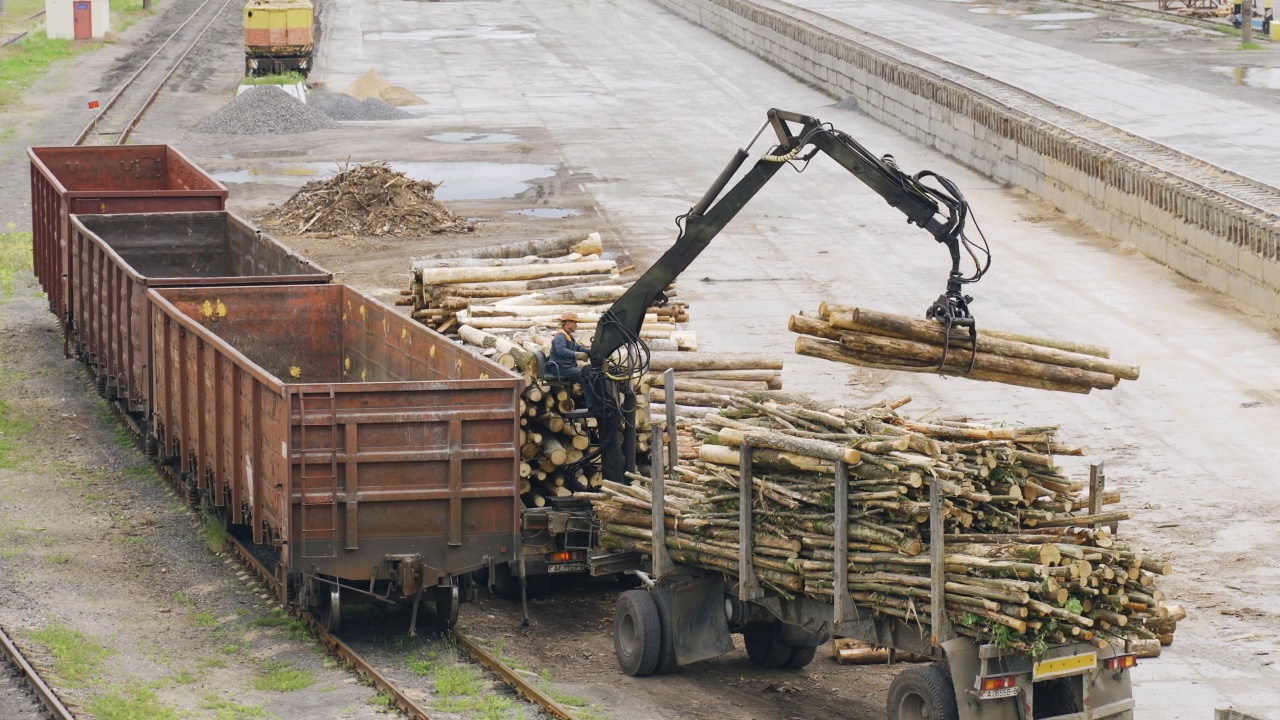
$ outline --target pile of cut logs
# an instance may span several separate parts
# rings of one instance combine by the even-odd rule
[[[534,350],[547,354],[563,313],[572,312],[579,317],[577,341],[590,346],[598,317],[628,289],[614,259],[605,259],[600,235],[593,233],[586,237],[518,243],[452,252],[413,260],[412,284],[401,304],[413,306],[416,320],[450,335],[527,378],[527,387],[522,400],[522,498],[527,506],[544,506],[549,499],[599,487],[599,465],[577,465],[590,450],[589,432],[594,420],[565,421],[565,414],[582,404],[582,388],[537,378]],[[699,385],[697,393],[780,389],[782,361],[776,357],[688,352],[698,349],[694,332],[677,328],[688,320],[688,306],[677,301],[650,310],[640,334],[651,350],[651,370],[660,373],[671,367]],[[648,448],[650,377],[637,384],[638,452],[644,457]]]
[[[910,398],[863,409],[825,408],[766,394],[735,394],[722,409],[678,420],[681,461],[666,483],[667,546],[674,561],[737,575],[740,447],[748,443],[752,449],[754,565],[761,584],[779,593],[829,600],[833,595],[835,462],[847,463],[849,485],[848,590],[854,603],[884,614],[927,625],[930,616],[929,495],[932,488],[944,492],[946,606],[956,632],[1037,654],[1055,642],[1084,641],[1100,647],[1126,640],[1157,646],[1170,641],[1178,607],[1165,605],[1155,581],[1172,570],[1167,564],[1117,542],[1107,526],[1130,518],[1129,511],[1101,509],[1119,501],[1119,492],[1106,493],[1088,510],[1090,498],[1080,495],[1086,484],[1066,477],[1056,466],[1053,455],[1084,455],[1087,449],[1058,442],[1055,427],[997,427],[959,420],[913,420],[898,411]],[[593,497],[607,547],[645,552],[651,551],[651,483],[633,474],[630,486],[605,482]]]
[[[790,317],[790,330],[801,335],[794,348],[798,354],[866,367],[967,377],[973,379],[1057,391],[1087,394],[1094,389],[1112,389],[1122,380],[1137,380],[1139,367],[1110,360],[1108,350],[1104,348],[978,328],[975,346],[966,329],[954,327],[949,337],[940,323],[822,302],[817,318],[798,315]]]

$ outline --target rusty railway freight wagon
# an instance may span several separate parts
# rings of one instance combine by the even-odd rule
[[[164,144],[114,147],[51,147],[29,148],[32,212],[34,271],[55,313],[62,324],[69,321],[72,301],[67,290],[72,214],[147,213],[185,211],[219,211],[225,209],[228,190],[175,149]]]
[[[450,623],[456,616],[460,585],[470,572],[518,559],[519,402],[524,380],[361,293],[342,285],[151,289],[154,411],[152,431],[161,453],[180,467],[233,527],[251,533],[256,547],[269,549],[288,603],[317,609],[321,622],[336,628],[343,598],[361,594],[393,602],[435,600],[438,618]]]
[[[127,410],[149,418],[151,349],[149,288],[284,284],[326,284],[332,275],[229,212],[182,213],[101,215],[74,215],[70,217],[71,236],[67,272],[71,323],[66,327],[77,351],[96,377],[99,391],[110,400],[120,400]]]

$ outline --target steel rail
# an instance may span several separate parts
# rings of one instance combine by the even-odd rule
[[[452,632],[452,636],[457,645],[483,666],[488,669],[526,698],[540,707],[550,716],[559,720],[576,720],[572,714],[538,687],[521,676],[495,656],[477,644],[464,634],[455,628]]]
[[[345,661],[359,674],[365,677],[376,687],[392,696],[400,710],[416,720],[431,720],[430,716],[392,681],[367,662],[362,656],[339,638],[323,628],[308,611],[290,611],[309,624],[318,641],[333,653]],[[541,708],[549,716],[558,720],[578,720],[571,712],[463,633],[455,628],[450,635],[457,646],[521,695]],[[259,560],[239,538],[228,535],[237,557],[259,577],[276,597],[280,597],[280,583],[271,571]],[[159,468],[180,495],[185,496],[186,488],[177,472],[167,465]],[[117,403],[112,406],[127,418]],[[129,422],[132,430],[138,430],[136,423]]]
[[[205,0],[194,9],[189,17],[175,29],[165,40],[116,90],[71,144],[78,146],[83,144],[87,140],[117,102],[139,77],[182,31],[188,27],[212,0]],[[191,42],[188,48],[154,89],[140,109],[130,121],[129,125],[122,131],[115,144],[120,145],[165,84],[174,72],[229,4],[231,0],[227,0],[205,27]]]
[[[21,672],[25,681],[33,690],[43,706],[58,720],[75,720],[75,716],[65,706],[50,687],[42,679],[31,664],[27,661],[19,648],[12,641],[4,629],[0,626],[0,649]]]
[[[779,13],[823,33],[841,36],[890,61],[907,64],[945,84],[958,86],[974,96],[988,100],[1028,120],[1065,133],[1080,141],[1177,179],[1195,188],[1251,210],[1272,215],[1280,214],[1280,189],[1269,183],[1219,166],[1195,155],[1138,135],[1112,124],[1058,104],[1018,87],[919,49],[868,31],[835,18],[784,2],[780,10],[777,5],[761,4],[756,6]]]

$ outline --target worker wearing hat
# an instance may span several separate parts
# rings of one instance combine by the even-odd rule
[[[561,328],[552,339],[550,356],[547,361],[545,373],[548,378],[554,378],[568,382],[582,382],[582,370],[577,364],[578,355],[589,352],[589,348],[578,343],[572,334],[577,330],[578,316],[570,311],[561,316]],[[591,403],[592,396],[587,383],[582,383],[588,407]]]

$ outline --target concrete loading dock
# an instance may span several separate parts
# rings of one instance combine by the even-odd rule
[[[892,378],[865,373],[852,376],[798,358],[788,364],[786,387],[816,392],[873,392],[890,385],[927,402],[994,418],[1014,413],[1029,422],[1064,422],[1068,432],[1106,459],[1113,478],[1127,477],[1124,491],[1144,504],[1144,543],[1171,548],[1178,571],[1171,583],[1174,592],[1207,593],[1206,602],[1259,608],[1274,582],[1254,573],[1247,592],[1196,583],[1275,543],[1250,535],[1270,523],[1274,501],[1266,450],[1277,412],[1258,395],[1277,385],[1280,353],[1262,323],[1221,307],[1222,301],[1143,258],[1117,249],[1047,211],[859,114],[826,108],[833,98],[805,88],[747,52],[708,41],[703,32],[644,5],[587,8],[523,5],[499,15],[481,7],[424,14],[396,13],[394,4],[377,5],[384,16],[375,21],[373,8],[333,10],[327,26],[334,29],[315,76],[340,87],[362,70],[339,59],[390,18],[409,35],[505,25],[520,28],[505,40],[420,42],[414,62],[395,59],[404,41],[361,45],[360,58],[431,101],[433,120],[441,126],[513,130],[531,124],[546,126],[573,169],[618,181],[589,183],[588,188],[642,264],[671,243],[670,219],[689,208],[730,152],[753,134],[762,107],[806,107],[911,167],[931,167],[959,181],[997,247],[996,269],[979,290],[975,313],[994,327],[1016,327],[1110,344],[1144,367],[1144,381],[1102,398],[1045,398],[1035,393],[927,378]],[[691,268],[681,289],[695,298],[711,349],[788,351],[784,308],[812,307],[826,296],[873,297],[907,312],[928,302],[920,289],[937,279],[938,253],[873,197],[843,190],[837,170],[815,164],[804,176],[780,179]],[[1275,634],[1262,621],[1226,616],[1190,629],[1168,656],[1135,671],[1137,702],[1164,717],[1200,718],[1231,697],[1255,698],[1273,672],[1252,656],[1217,645],[1223,634],[1251,636],[1260,651]],[[477,95],[447,78],[462,68],[487,79],[490,91]],[[1239,518],[1223,527],[1200,511],[1211,493],[1216,514]],[[1206,427],[1177,420],[1208,414],[1215,418]],[[687,92],[668,93],[658,78],[671,78]],[[1221,545],[1205,548],[1199,539],[1221,533]],[[1167,692],[1174,685],[1197,688],[1189,696]],[[859,269],[874,257],[875,273]]]

